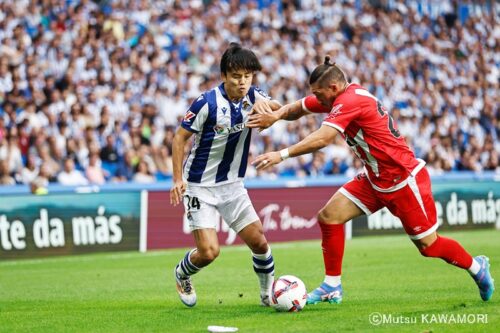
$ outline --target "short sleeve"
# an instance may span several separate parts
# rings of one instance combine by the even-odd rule
[[[311,113],[326,113],[330,112],[330,108],[324,106],[317,100],[316,96],[312,95],[310,95],[304,98],[303,98],[301,102],[303,110],[304,110]]]
[[[249,88],[248,96],[250,100],[250,101],[254,105],[256,100],[271,100],[272,98],[263,90],[258,87],[251,86],[250,90]]]
[[[192,103],[190,107],[187,111],[182,121],[181,126],[185,129],[191,132],[197,133],[202,130],[204,124],[207,118],[208,114],[208,104],[206,100],[202,94],[201,96]]]

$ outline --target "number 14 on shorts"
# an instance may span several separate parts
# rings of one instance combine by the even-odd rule
[[[188,211],[201,209],[200,208],[200,203],[198,197],[192,197],[188,195],[184,195],[187,200],[187,209]]]

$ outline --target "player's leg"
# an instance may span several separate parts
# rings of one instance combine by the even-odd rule
[[[176,266],[174,271],[177,285],[177,290],[182,302],[189,307],[196,305],[196,293],[191,278],[191,276],[199,272],[204,267],[214,261],[219,254],[219,247],[217,235],[215,229],[197,229],[192,232],[196,243],[196,248],[189,251],[185,255]]]
[[[271,249],[264,235],[263,228],[260,220],[257,220],[252,223],[244,227],[238,234],[243,241],[245,242],[252,252],[253,268],[259,280],[261,305],[265,306],[269,306],[270,302],[270,292],[274,279],[274,260],[271,251]]]
[[[380,208],[380,204],[372,193],[373,190],[366,177],[360,175],[344,185],[329,201],[319,212],[318,217],[318,222],[321,229],[323,256],[325,268],[325,275],[324,282],[317,288],[308,294],[307,304],[315,304],[323,301],[327,301],[331,303],[340,303],[342,300],[341,271],[344,252],[345,240],[345,235],[344,224],[348,221],[358,216],[376,211]]]
[[[222,204],[218,206],[219,211],[225,221],[239,236],[247,245],[252,252],[252,258],[253,268],[259,280],[261,305],[265,306],[269,306],[269,296],[271,287],[274,280],[274,261],[270,247],[264,235],[263,228],[258,216],[252,204],[247,192],[242,183],[235,183],[228,187],[228,199]]]
[[[307,295],[307,304],[316,304],[323,301],[327,301],[331,303],[338,303],[342,302],[341,270],[344,252],[345,240],[345,236],[344,223],[355,217],[363,214],[363,211],[340,191],[337,191],[325,206],[318,212],[318,223],[321,229],[323,258],[325,270],[325,277],[323,283]]]
[[[218,220],[218,216],[215,207],[205,202],[197,196],[187,194],[184,198],[184,203],[190,228],[195,239],[196,247],[187,252],[175,267],[174,272],[178,294],[182,302],[187,306],[191,307],[195,305],[197,299],[191,276],[199,272],[204,267],[211,263],[219,254],[219,247],[217,235],[215,229],[215,225]]]
[[[436,212],[435,203],[432,195],[430,178],[426,169],[424,167],[416,176],[410,178],[407,186],[394,194],[395,198],[394,202],[390,203],[388,207],[394,215],[398,216],[401,220],[406,231],[423,256],[429,257],[440,258],[448,263],[468,271],[474,279],[480,290],[480,294],[483,300],[490,299],[494,290],[493,280],[489,272],[489,266],[488,257],[480,256],[474,258],[464,249],[460,243],[450,238],[441,236],[436,232],[438,225],[436,217]]]
[[[435,232],[423,238],[413,241],[423,256],[440,258],[448,263],[461,268],[467,270],[478,286],[481,298],[486,302],[491,298],[494,291],[494,281],[491,276],[489,269],[489,258],[485,256],[478,256],[473,258],[462,246],[460,243],[450,238],[440,236]]]

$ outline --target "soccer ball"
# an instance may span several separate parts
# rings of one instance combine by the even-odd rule
[[[306,304],[307,294],[305,285],[300,279],[292,275],[284,275],[274,281],[271,291],[271,306],[278,311],[298,312],[302,310]]]

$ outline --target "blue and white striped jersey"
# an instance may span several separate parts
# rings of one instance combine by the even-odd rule
[[[250,110],[257,99],[271,99],[268,95],[257,87],[251,86],[247,95],[235,104],[229,99],[224,89],[224,85],[222,84],[217,87],[204,93],[192,103],[181,124],[184,129],[195,133],[193,146],[184,165],[184,177],[190,185],[211,186],[234,182],[244,177],[246,171],[251,135],[251,130],[245,126]]]

